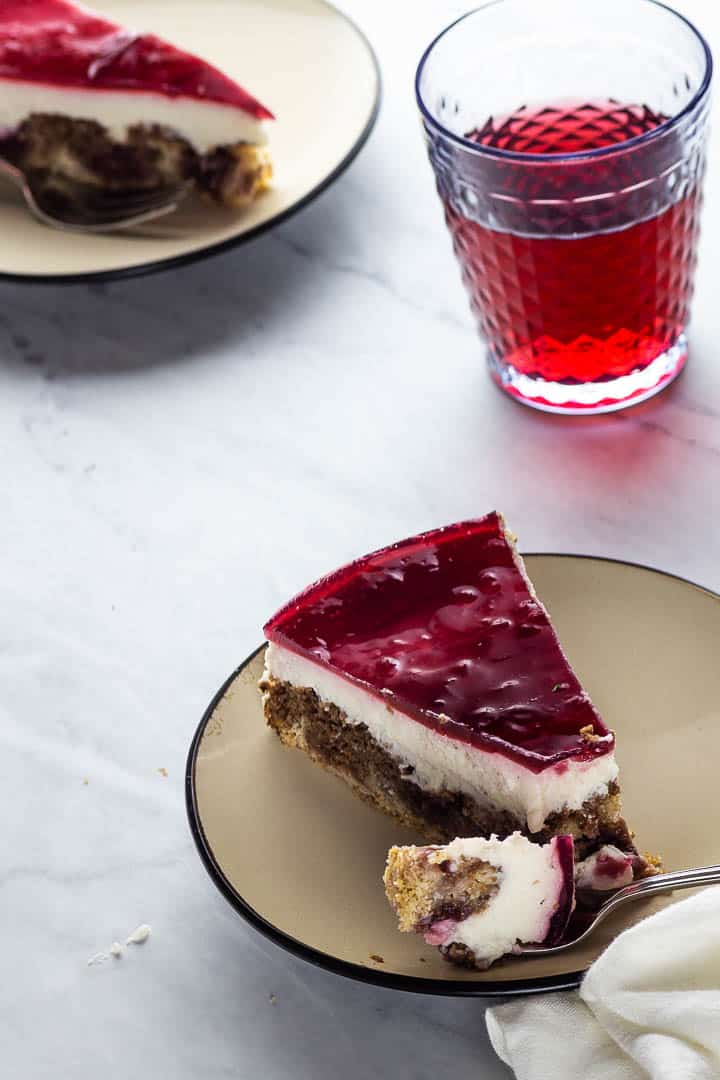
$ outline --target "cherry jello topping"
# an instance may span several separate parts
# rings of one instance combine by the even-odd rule
[[[629,854],[618,851],[612,847],[606,846],[597,853],[595,860],[595,871],[598,877],[605,877],[614,880],[624,876],[632,863],[633,857]]]
[[[221,103],[239,108],[258,119],[272,119],[272,114],[260,103],[216,68],[150,34],[135,34],[83,8],[79,8],[65,0],[0,0],[0,77],[69,87],[102,90],[150,91],[171,97],[181,96]]]
[[[554,849],[554,857],[561,872],[562,884],[558,895],[556,909],[550,923],[545,941],[546,946],[558,944],[564,936],[574,909],[575,901],[574,860],[574,842],[572,836],[564,835],[553,838],[552,842]]]
[[[498,513],[481,519],[457,524],[406,540],[352,563],[308,588],[276,614],[265,627],[266,637],[358,683],[427,726],[488,751],[501,753],[538,772],[550,766],[563,771],[566,759],[589,760],[610,752],[614,741],[566,660],[545,609],[532,595],[509,544]]]

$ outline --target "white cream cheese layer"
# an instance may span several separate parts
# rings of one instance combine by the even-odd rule
[[[488,804],[516,815],[533,832],[538,832],[549,815],[562,809],[578,810],[591,797],[607,794],[608,786],[619,775],[613,752],[583,762],[567,759],[561,772],[552,766],[537,774],[500,753],[490,753],[429,728],[348,680],[284,647],[270,642],[265,655],[266,674],[295,686],[312,688],[321,700],[335,705],[344,712],[349,724],[364,724],[374,739],[394,757],[414,771],[407,779],[432,792],[461,792],[474,798],[482,805]]]
[[[14,129],[32,113],[60,114],[78,119],[94,120],[106,127],[114,138],[122,140],[128,127],[139,124],[168,126],[194,146],[200,154],[217,146],[242,142],[262,144],[268,141],[266,124],[240,109],[230,105],[141,91],[101,90],[85,90],[4,79],[0,79],[0,129]]]
[[[534,844],[520,834],[516,833],[502,841],[494,837],[488,838],[457,839],[443,847],[443,855],[451,860],[463,858],[484,860],[499,870],[498,890],[484,909],[458,922],[447,920],[447,924],[437,924],[436,934],[431,943],[447,945],[454,943],[465,945],[474,952],[476,960],[491,962],[511,952],[517,943],[540,943],[546,939],[561,896],[566,886],[565,876],[556,853],[555,840],[545,845]]]

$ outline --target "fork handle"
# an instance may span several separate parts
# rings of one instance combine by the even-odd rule
[[[658,893],[679,890],[720,883],[720,864],[660,874],[634,882],[618,891],[601,907],[596,916],[595,925],[616,909],[628,901]]]

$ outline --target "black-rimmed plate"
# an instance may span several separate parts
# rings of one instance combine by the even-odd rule
[[[380,881],[388,847],[423,840],[359,800],[343,782],[329,775],[296,750],[286,749],[264,724],[257,684],[264,662],[261,648],[230,677],[209,707],[192,742],[187,767],[187,801],[190,823],[201,857],[214,882],[237,911],[262,933],[289,951],[331,971],[390,988],[447,995],[508,995],[575,987],[588,966],[618,932],[673,898],[627,907],[601,927],[587,944],[554,957],[510,958],[481,973],[453,967],[417,936],[399,934]],[[632,564],[577,556],[536,555],[527,557],[529,571],[556,624],[571,659],[607,721],[616,729],[625,810],[642,850],[662,854],[667,870],[720,862],[718,759],[720,755],[720,597],[681,579]]]
[[[274,187],[245,211],[229,211],[194,197],[173,215],[144,227],[138,234],[72,235],[44,227],[31,218],[13,187],[0,186],[0,277],[38,282],[98,280],[150,272],[198,259],[248,240],[285,219],[329,186],[355,156],[373,127],[379,105],[380,85],[379,70],[371,46],[353,23],[323,0],[93,0],[93,7],[119,23],[156,33],[216,64],[268,106],[277,117],[269,132],[275,169]]]

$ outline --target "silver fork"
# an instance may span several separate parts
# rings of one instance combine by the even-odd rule
[[[720,864],[656,875],[633,883],[615,892],[598,910],[589,926],[575,938],[554,946],[533,945],[529,944],[516,946],[514,953],[518,955],[551,955],[573,948],[590,936],[601,922],[623,905],[631,901],[647,897],[654,894],[720,883]]]
[[[53,228],[82,233],[105,233],[131,228],[169,214],[176,209],[192,188],[191,182],[145,190],[123,191],[107,191],[93,186],[63,180],[61,189],[53,188],[39,182],[39,177],[24,171],[0,156],[0,176],[5,177],[20,190],[30,211],[40,222]]]

